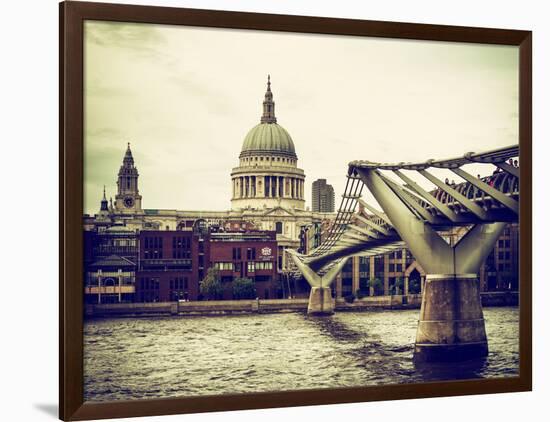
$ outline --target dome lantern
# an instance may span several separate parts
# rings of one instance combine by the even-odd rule
[[[275,104],[273,100],[273,95],[271,91],[270,75],[268,75],[267,88],[265,95],[265,98],[263,104],[263,114],[261,118],[261,123],[277,123],[277,120],[275,116]]]

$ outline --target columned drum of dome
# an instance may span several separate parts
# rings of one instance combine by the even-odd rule
[[[277,123],[277,119],[275,115],[275,104],[271,87],[270,77],[268,75],[267,88],[263,104],[263,112],[259,124],[253,127],[245,137],[239,157],[239,166],[233,169],[231,174],[232,182],[232,209],[267,209],[279,206],[290,209],[298,209],[303,210],[305,205],[304,192],[305,175],[303,170],[298,167],[296,154],[293,140],[287,130]]]

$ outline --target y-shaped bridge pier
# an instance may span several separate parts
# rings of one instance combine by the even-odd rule
[[[469,153],[457,158],[446,160],[431,160],[421,163],[386,164],[358,161],[349,164],[348,181],[342,204],[328,236],[319,247],[306,256],[290,252],[294,263],[312,287],[308,311],[313,314],[331,314],[335,310],[329,287],[349,256],[356,255],[369,256],[382,254],[406,245],[427,273],[423,294],[415,347],[415,361],[451,361],[487,356],[488,348],[477,274],[482,263],[490,253],[506,224],[518,220],[519,206],[519,169],[508,161],[519,156],[519,147],[513,146],[478,154]],[[365,185],[383,211],[363,202],[363,206],[373,213],[367,216],[354,213]],[[495,170],[491,176],[480,178],[471,175],[462,167],[472,163],[492,165]],[[456,185],[441,181],[427,169],[448,169],[465,181]],[[448,243],[442,235],[458,225],[469,229],[456,244]],[[417,172],[436,187],[429,192],[404,172]],[[397,182],[386,174],[391,172],[404,183]]]

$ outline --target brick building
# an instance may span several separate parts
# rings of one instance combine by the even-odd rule
[[[258,297],[265,299],[281,297],[283,294],[280,287],[277,264],[278,260],[278,251],[275,231],[250,231],[248,232],[227,232],[211,233],[209,241],[210,265],[219,270],[224,288],[224,299],[232,299],[232,282],[237,278],[248,278],[254,281]]]
[[[197,300],[199,296],[199,282],[205,275],[205,268],[208,268],[208,244],[207,237],[200,234],[196,231],[141,231],[139,235],[139,253],[138,268],[136,276],[136,302],[162,302],[182,300]]]

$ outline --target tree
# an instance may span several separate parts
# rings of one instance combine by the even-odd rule
[[[220,281],[220,274],[218,269],[213,268],[209,268],[206,276],[202,281],[200,287],[200,293],[205,296],[209,300],[214,300],[221,299],[223,295],[223,287]]]
[[[402,278],[401,277],[397,277],[395,280],[394,285],[394,294],[398,295],[404,293],[404,282]]]
[[[374,294],[377,295],[382,295],[384,292],[384,283],[380,279],[376,278],[373,280],[372,281],[372,286],[374,290]]]
[[[256,299],[257,295],[255,284],[253,280],[249,278],[236,278],[233,282],[233,298],[238,300],[243,299]]]
[[[359,288],[356,292],[356,296],[359,300],[360,299],[364,297],[369,296],[369,283],[368,279],[364,278],[360,278],[359,284]]]
[[[416,294],[420,293],[421,290],[420,281],[421,283],[420,279],[414,278],[409,280],[409,293],[412,294]]]

